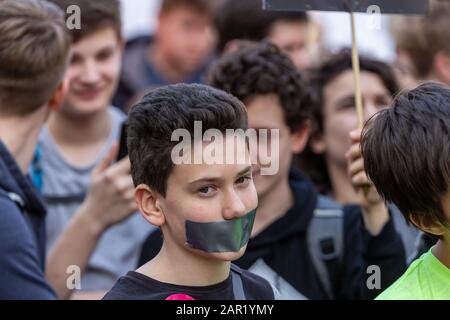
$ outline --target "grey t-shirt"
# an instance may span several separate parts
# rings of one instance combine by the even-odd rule
[[[98,156],[97,161],[86,167],[75,167],[69,164],[63,157],[46,127],[42,130],[39,141],[42,154],[41,162],[43,174],[43,194],[46,201],[48,210],[46,222],[47,232],[47,252],[49,251],[83,201],[89,187],[92,170],[107,153],[110,149],[113,143],[119,141],[121,125],[125,119],[125,115],[114,107],[110,107],[109,112],[111,119],[111,131],[106,144]],[[110,228],[102,235],[83,275],[81,281],[81,290],[93,291],[98,290],[108,290],[112,287],[119,277],[124,275],[130,270],[135,269],[142,244],[148,233],[155,228],[142,218],[138,212],[126,220]]]

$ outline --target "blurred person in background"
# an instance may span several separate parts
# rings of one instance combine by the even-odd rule
[[[213,16],[215,1],[207,0],[163,0],[157,22],[157,26],[153,37],[139,37],[128,42],[124,53],[122,72],[118,88],[113,103],[124,110],[128,109],[131,99],[136,100],[136,95],[141,95],[143,91],[149,88],[180,82],[191,83],[201,83],[208,64],[211,60],[216,41],[216,33],[213,22]]]
[[[309,80],[315,96],[314,123],[312,134],[307,148],[308,154],[302,160],[305,172],[309,174],[321,193],[332,197],[341,203],[357,203],[359,199],[348,177],[347,162],[345,154],[351,146],[349,134],[353,130],[357,128],[357,115],[355,105],[355,89],[350,50],[344,50],[339,53],[331,56],[309,74]],[[364,108],[364,119],[366,120],[380,110],[388,107],[397,91],[399,90],[394,73],[388,65],[379,61],[361,55],[360,59],[361,71],[361,86]]]
[[[422,31],[423,25],[423,21],[421,17],[413,16],[397,16],[392,19],[390,27],[396,44],[396,58],[393,64],[393,68],[396,74],[400,86],[404,89],[411,89],[418,85],[418,76],[413,61],[412,57],[416,55],[421,56],[426,50],[426,42]]]
[[[63,231],[75,222],[81,211],[89,216],[91,224],[84,232],[89,232],[95,240],[88,244],[94,251],[92,255],[84,255],[75,263],[61,263],[54,266],[53,272],[48,274],[49,279],[64,279],[68,277],[66,271],[69,265],[76,264],[81,268],[81,287],[71,298],[100,298],[114,283],[117,279],[135,265],[143,238],[141,234],[151,230],[136,213],[137,207],[134,201],[134,189],[130,173],[129,158],[117,159],[117,145],[125,115],[119,110],[111,106],[111,100],[116,88],[120,74],[123,45],[121,33],[121,20],[119,0],[50,0],[64,11],[71,5],[78,5],[82,11],[81,28],[70,30],[73,42],[73,54],[65,76],[68,84],[68,90],[60,110],[52,114],[40,135],[39,144],[41,150],[42,192],[48,206],[48,215],[46,220],[48,248],[52,250],[67,250],[67,261],[75,261],[68,249],[74,245]],[[71,293],[66,286],[62,285],[54,288],[60,297],[66,297]]]
[[[310,74],[310,82],[316,98],[313,116],[313,128],[311,136],[305,151],[298,159],[302,170],[312,179],[320,193],[331,197],[340,203],[350,203],[363,205],[364,199],[361,187],[365,182],[367,178],[364,174],[351,178],[354,174],[355,167],[350,164],[352,154],[360,157],[358,162],[361,167],[362,159],[359,153],[360,130],[353,131],[358,128],[355,104],[355,90],[350,49],[341,52],[332,56]],[[361,77],[361,87],[364,109],[364,120],[366,121],[378,112],[390,106],[399,89],[394,72],[387,64],[378,60],[360,56]],[[401,235],[408,263],[420,252],[429,246],[421,241],[421,233],[406,224],[399,211],[393,206],[389,206],[389,212],[393,219],[397,231]],[[379,211],[386,207],[379,195],[374,195],[377,200]]]
[[[416,80],[415,84],[420,81],[429,80],[441,82],[448,85],[450,84],[450,3],[445,0],[434,0],[430,2],[430,11],[425,17],[402,17],[395,19],[392,27],[396,42],[400,61],[408,67],[412,78]]]
[[[63,99],[67,84],[62,80],[70,58],[70,49],[71,41],[64,22],[64,14],[59,8],[46,1],[32,0],[1,0],[0,11],[0,71],[1,75],[0,88],[0,252],[0,299],[55,299],[56,295],[53,289],[65,287],[68,292],[66,277],[52,277],[61,265],[75,265],[82,269],[86,260],[91,254],[98,237],[93,231],[99,220],[87,211],[79,211],[58,241],[64,243],[56,245],[46,262],[46,234],[45,229],[46,209],[42,199],[29,178],[28,171],[39,136],[42,127],[52,112],[58,109]]]
[[[279,47],[285,53],[290,57],[294,64],[299,70],[303,70],[311,66],[312,58],[310,50],[312,45],[311,40],[313,32],[316,28],[312,28],[308,15],[304,12],[267,11],[262,9],[262,0],[223,0],[216,12],[216,23],[219,35],[218,48],[218,52],[225,52],[232,51],[238,48],[239,41],[245,40],[250,41],[256,41],[267,40]]]

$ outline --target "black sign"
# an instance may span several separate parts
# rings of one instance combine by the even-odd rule
[[[262,0],[264,9],[268,10],[291,11],[308,11],[312,10],[323,11],[335,11],[358,12],[364,12],[373,13],[374,11],[378,12],[378,7],[381,14],[425,14],[428,10],[428,0]]]

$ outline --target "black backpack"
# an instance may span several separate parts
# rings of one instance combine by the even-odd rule
[[[344,248],[344,211],[342,205],[327,197],[319,195],[312,219],[307,231],[307,239],[310,256],[317,272],[320,281],[329,299],[334,299],[334,294],[332,278],[329,267],[326,265],[331,261],[336,261],[340,266],[343,260]],[[396,231],[400,234],[405,250],[407,259],[406,263],[409,265],[417,256],[423,241],[423,233],[417,229],[407,224],[400,212],[393,204],[388,206]]]

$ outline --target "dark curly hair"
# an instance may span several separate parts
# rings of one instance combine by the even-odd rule
[[[225,55],[220,59],[211,67],[207,80],[208,84],[230,93],[238,98],[245,103],[257,95],[273,94],[277,95],[283,108],[285,121],[292,133],[301,128],[305,121],[311,117],[312,106],[311,97],[300,73],[296,69],[290,59],[275,46],[266,42],[260,43],[244,43],[241,48],[234,52]]]
[[[315,69],[310,71],[309,80],[314,97],[313,120],[312,136],[320,136],[324,131],[324,91],[326,86],[340,75],[345,72],[352,69],[352,64],[351,51],[348,49],[343,49],[342,51],[332,56],[321,65]],[[298,159],[298,165],[302,171],[306,173],[316,185],[319,191],[324,194],[328,194],[332,191],[332,187],[324,155],[320,155],[313,152],[309,144]],[[381,80],[383,84],[388,91],[393,96],[400,90],[394,73],[390,66],[380,61],[363,56],[360,56],[360,65],[361,71],[365,71],[376,74]]]

